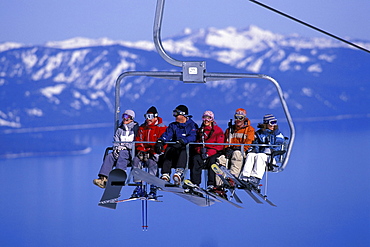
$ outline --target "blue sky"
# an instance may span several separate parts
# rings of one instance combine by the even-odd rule
[[[152,31],[156,0],[106,0],[102,1],[74,0],[57,1],[53,0],[34,0],[30,1],[18,0],[0,1],[0,42],[8,41],[29,44],[42,44],[48,41],[59,41],[75,37],[98,38],[106,37],[115,40],[135,41],[152,39]],[[178,0],[166,0],[162,32],[162,38],[179,33],[186,27],[194,29],[209,27],[224,28],[230,26],[241,28],[253,25],[278,33],[285,34],[297,33],[304,36],[323,36],[323,34],[288,19],[247,0],[203,0],[199,1],[191,0],[182,1]],[[368,13],[370,9],[370,1],[366,0],[349,1],[345,0],[309,0],[303,1],[287,0],[283,1],[261,0],[261,2],[343,38],[356,38],[370,40],[370,32],[366,29],[370,19]]]

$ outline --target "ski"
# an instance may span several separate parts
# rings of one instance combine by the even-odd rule
[[[153,199],[149,199],[145,197],[136,197],[138,198],[133,198],[123,199],[119,200],[118,198],[102,201],[99,202],[99,205],[115,203],[126,202],[132,201],[141,200],[156,201],[161,202],[161,201]]]
[[[275,207],[277,206],[266,197],[268,196],[263,195],[256,189],[248,183],[244,181],[237,178],[232,174],[231,174],[229,170],[228,171],[225,167],[221,167],[222,172],[223,171],[227,174],[233,176],[233,178],[235,178],[235,182],[239,185],[240,185],[242,189],[243,189],[250,195],[252,194],[255,198],[256,196],[254,195],[256,195],[264,201],[268,203],[270,205]],[[262,203],[260,200],[257,200],[261,202],[258,203]],[[250,192],[249,194],[248,191]],[[253,196],[252,198],[254,199]],[[255,201],[257,202],[256,199]],[[251,193],[252,192],[254,193]]]
[[[229,181],[225,178],[225,175],[219,167],[215,164],[214,163],[211,167],[211,168],[215,173],[222,181],[230,191],[231,193],[231,197],[235,198],[236,202],[241,203],[242,203],[241,199],[238,197],[235,190],[235,186],[232,186]]]
[[[194,189],[198,192],[204,194],[205,194],[212,197],[216,200],[224,202],[227,202],[234,206],[238,208],[244,208],[239,205],[224,198],[215,193],[209,192],[206,190],[205,190],[194,184],[189,180],[184,180],[184,183],[188,186]]]
[[[245,183],[243,180],[243,184],[248,187],[252,187],[249,189],[254,192],[252,193],[254,193],[259,197],[270,205],[276,207],[277,207],[276,205],[267,198],[267,196],[263,195],[257,190],[252,186],[248,185],[246,181]]]
[[[139,179],[144,181],[155,186],[160,190],[173,193],[178,196],[183,198],[199,206],[203,207],[212,205],[217,201],[212,198],[206,198],[195,195],[193,195],[184,192],[184,189],[177,186],[161,179],[146,172],[142,170],[137,168],[133,168],[132,171],[135,176]]]
[[[222,201],[217,197],[209,192],[192,183],[190,180],[186,179],[185,181],[184,179],[184,184],[191,188],[196,192],[202,195],[202,197],[204,197],[211,196],[215,201],[220,202]]]
[[[260,200],[258,198],[255,194],[252,193],[252,190],[245,186],[245,185],[242,181],[237,178],[232,174],[230,172],[226,167],[222,166],[218,166],[225,175],[234,181],[236,184],[238,186],[245,191],[246,191],[249,196],[257,203],[261,204],[264,203]],[[217,166],[218,165],[214,164],[215,165]]]
[[[131,198],[119,200],[116,201],[116,203],[125,202],[140,200],[143,201],[143,200],[156,202],[164,202],[157,199],[153,199],[155,198],[151,199],[146,197],[138,197],[136,198]]]

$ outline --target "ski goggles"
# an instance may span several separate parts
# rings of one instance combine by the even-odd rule
[[[152,113],[146,113],[148,114],[144,114],[145,119],[147,119],[151,120],[155,118],[156,116],[157,118],[157,115]]]
[[[206,115],[202,117],[202,120],[205,121],[213,121],[213,118],[210,116],[209,116]]]
[[[245,118],[245,116],[244,115],[240,115],[236,114],[235,116],[234,114],[234,119],[237,120],[244,120]]]
[[[122,117],[122,119],[126,121],[131,120],[132,120],[132,116],[131,116],[127,114],[123,114]]]
[[[277,120],[269,120],[268,123],[269,125],[273,126],[277,125]]]
[[[173,111],[173,116],[176,117],[180,115],[184,115],[185,116],[186,115],[185,112],[181,111],[177,109],[176,109],[174,110]]]

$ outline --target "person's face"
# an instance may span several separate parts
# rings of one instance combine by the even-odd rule
[[[144,121],[146,121],[147,125],[152,125],[156,123],[157,121],[157,117],[153,117],[155,118],[149,119],[148,118]]]
[[[186,121],[186,117],[182,115],[179,115],[175,116],[175,121],[181,123],[185,123]]]
[[[269,130],[274,130],[274,129],[277,124],[277,120],[270,120],[269,122],[268,120],[267,127]]]
[[[123,119],[122,120],[123,124],[128,124],[132,122],[133,120],[131,116],[127,114],[123,114]]]
[[[156,123],[158,119],[157,119],[156,115],[151,113],[148,113],[144,115],[146,123],[148,124],[146,125],[152,125]]]
[[[123,124],[128,124],[132,122],[134,120],[130,119],[123,119]]]
[[[204,116],[202,117],[204,126],[210,126],[211,125],[213,121],[212,117],[208,116]]]
[[[236,115],[234,117],[235,121],[235,125],[238,127],[244,126],[243,125],[245,120],[245,116],[240,115]]]

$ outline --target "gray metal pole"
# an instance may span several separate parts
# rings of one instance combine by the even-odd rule
[[[182,67],[183,63],[184,62],[175,59],[169,56],[164,49],[162,44],[161,42],[161,38],[160,34],[163,16],[163,15],[165,0],[158,0],[157,3],[155,15],[153,30],[153,40],[156,48],[160,56],[167,62],[175,66]]]

